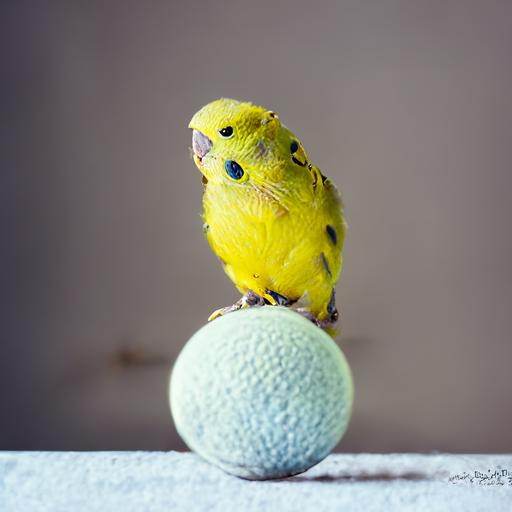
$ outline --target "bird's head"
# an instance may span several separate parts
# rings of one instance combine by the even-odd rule
[[[283,151],[289,152],[289,144],[284,141],[283,133],[289,131],[282,126],[277,115],[273,112],[251,103],[222,98],[206,105],[195,114],[190,122],[189,127],[193,130],[192,141],[193,158],[196,165],[208,182],[239,184],[243,184],[254,178],[259,174],[277,169]]]

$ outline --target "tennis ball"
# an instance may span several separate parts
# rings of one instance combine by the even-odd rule
[[[331,337],[299,314],[283,307],[266,306],[234,312],[210,322],[193,335],[177,358],[170,379],[170,406],[176,429],[189,448],[211,463],[234,475],[248,479],[262,480],[290,476],[304,471],[322,460],[331,452],[346,430],[351,413],[353,390],[351,372],[344,356]]]

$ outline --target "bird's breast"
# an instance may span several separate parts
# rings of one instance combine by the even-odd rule
[[[226,263],[241,263],[248,259],[252,261],[262,258],[267,254],[275,230],[283,220],[286,215],[286,211],[277,201],[254,189],[237,190],[243,188],[234,186],[218,187],[206,187],[203,200],[204,210],[204,218],[207,225],[207,237],[215,253]]]

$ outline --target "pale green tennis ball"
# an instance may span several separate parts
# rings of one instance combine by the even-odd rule
[[[177,431],[189,447],[207,460],[232,474],[249,479],[268,479],[288,476],[302,472],[319,462],[329,454],[344,434],[350,418],[353,394],[351,373],[345,357],[330,336],[298,314],[285,308],[268,306],[235,312],[210,322],[193,335],[179,355],[172,372],[170,384],[170,404]]]

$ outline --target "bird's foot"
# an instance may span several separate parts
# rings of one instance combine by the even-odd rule
[[[209,317],[207,321],[211,321],[221,316],[223,316],[237,310],[267,305],[282,306],[288,307],[313,323],[320,328],[324,330],[329,334],[334,337],[337,332],[335,327],[337,323],[339,316],[338,312],[335,306],[334,290],[327,308],[328,317],[320,319],[299,301],[292,301],[286,297],[268,289],[263,297],[250,290],[238,301],[230,306],[215,310]]]
[[[265,305],[265,300],[261,297],[251,290],[249,290],[241,299],[232,305],[227,307],[221,308],[216,310],[209,316],[208,321],[211,321],[219,317],[238,310],[253,307],[261,306]]]
[[[337,308],[330,312],[329,316],[323,319],[320,319],[313,313],[307,308],[303,307],[298,307],[296,308],[292,307],[291,309],[307,319],[323,330],[324,330],[333,337],[337,334],[336,325],[338,321],[339,316]]]
[[[327,306],[327,317],[320,319],[307,307],[308,301],[307,294],[298,300],[291,300],[287,297],[271,290],[267,289],[264,297],[263,295],[265,304],[276,305],[288,307],[312,322],[320,328],[326,331],[333,337],[336,333],[335,326],[338,320],[339,315],[335,303],[335,292],[333,288],[330,300]]]

